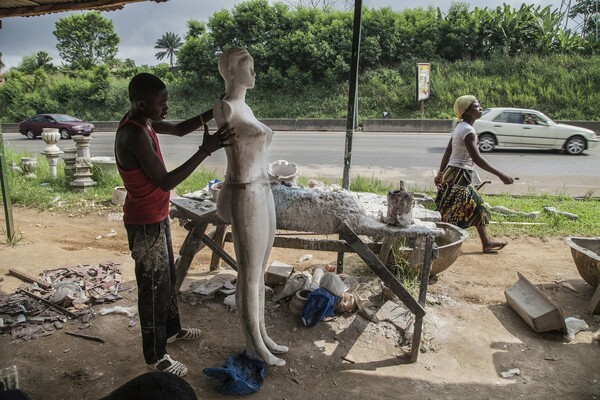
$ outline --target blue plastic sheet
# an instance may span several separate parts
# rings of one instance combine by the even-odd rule
[[[308,294],[304,307],[302,317],[302,322],[304,326],[309,327],[315,326],[318,323],[324,318],[328,316],[332,316],[337,299],[337,297],[326,289],[322,288],[318,288]]]
[[[203,373],[224,383],[219,389],[222,394],[233,395],[241,395],[253,393],[259,390],[264,382],[265,372],[263,361],[256,360],[248,357],[245,352],[234,356],[229,356],[224,363],[222,368],[204,368]]]

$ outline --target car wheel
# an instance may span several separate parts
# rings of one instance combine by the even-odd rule
[[[579,136],[575,136],[570,138],[569,138],[565,144],[565,150],[568,154],[573,155],[578,155],[582,153],[585,149],[586,147],[586,140]]]
[[[60,129],[60,133],[61,139],[70,139],[71,137],[68,131],[69,130],[62,128],[64,129]]]
[[[496,142],[494,136],[490,134],[484,134],[480,135],[478,140],[480,144],[478,144],[480,152],[489,152],[493,151],[496,145]]]
[[[26,131],[26,137],[29,139],[35,139],[35,135],[33,131],[29,129],[29,130]]]

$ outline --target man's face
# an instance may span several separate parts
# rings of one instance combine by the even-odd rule
[[[168,107],[167,103],[168,97],[168,92],[166,88],[158,92],[158,94],[151,96],[146,99],[142,101],[142,110],[145,116],[154,121],[159,121],[165,119],[167,115]]]

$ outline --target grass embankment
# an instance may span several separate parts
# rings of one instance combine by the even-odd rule
[[[517,211],[528,213],[540,211],[539,218],[534,220],[520,216],[506,216],[494,213],[492,217],[493,223],[488,227],[492,236],[513,236],[528,235],[542,238],[552,236],[600,236],[600,201],[594,198],[576,199],[566,196],[537,196],[532,194],[527,196],[489,195],[484,197],[491,206],[501,206]],[[43,155],[37,155],[36,178],[26,178],[21,172],[9,170],[9,182],[12,204],[25,207],[69,213],[76,211],[80,213],[92,212],[99,207],[113,208],[115,212],[121,211],[120,206],[114,206],[111,202],[114,188],[123,184],[118,173],[104,173],[94,166],[92,179],[96,181],[97,185],[83,192],[73,192],[60,164],[57,178],[51,179],[48,163]],[[368,192],[386,195],[388,191],[398,189],[392,184],[373,178],[359,176],[352,179],[351,190],[357,192]],[[221,177],[213,171],[200,168],[185,181],[177,187],[177,193],[184,194],[204,188],[209,180]],[[33,157],[28,153],[7,149],[6,158],[9,164],[12,160],[18,167],[21,157]],[[571,220],[565,216],[543,212],[545,207],[553,207],[560,211],[571,213],[578,216],[578,220]],[[306,187],[309,180],[314,178],[322,180],[327,184],[341,184],[341,180],[326,180],[319,177],[300,177],[298,183]]]

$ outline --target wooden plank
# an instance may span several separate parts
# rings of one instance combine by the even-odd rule
[[[354,252],[345,240],[308,238],[294,237],[287,237],[288,234],[284,234],[287,236],[275,236],[273,247],[307,250],[314,251],[339,252]],[[367,245],[374,253],[379,253],[381,247],[381,243],[368,243]],[[227,232],[225,236],[225,242],[233,242],[231,232]]]
[[[225,231],[226,231],[226,224],[222,224],[217,226],[213,241],[214,241],[216,245],[223,249]],[[214,271],[219,269],[219,264],[220,258],[219,253],[213,252],[211,259],[210,266],[210,271]]]
[[[216,253],[231,267],[235,270],[238,270],[236,261],[220,247],[210,238],[206,235],[202,235],[202,240],[212,251]]]
[[[19,7],[4,8],[0,9],[0,18],[22,16],[31,16],[68,11],[89,10],[110,11],[120,9],[127,4],[144,1],[146,0],[86,0],[84,1],[74,1],[68,2],[62,1],[58,1],[48,4],[39,4],[39,2],[27,2],[27,5]],[[168,0],[152,0],[158,2]]]
[[[26,282],[32,283],[36,283],[39,287],[46,290],[51,288],[53,286],[52,285],[42,281],[23,272],[19,271],[15,269],[9,269],[9,273],[13,275]]]
[[[381,247],[378,253],[378,256],[381,262],[385,265],[387,264],[394,241],[391,239],[387,238],[383,238],[382,242]]]
[[[600,314],[600,285],[598,285],[592,298],[589,305],[589,310],[591,314]]]
[[[434,238],[431,236],[427,236],[426,239],[422,238],[417,239],[414,248],[421,247],[423,239],[425,240],[423,260],[423,265],[421,269],[420,280],[420,285],[418,302],[424,309],[426,302],[427,291],[433,256],[433,250]],[[422,333],[423,317],[416,317],[414,326],[413,337],[409,359],[412,362],[416,362],[417,360],[420,349],[420,345]]]
[[[77,315],[76,315],[65,309],[47,300],[37,296],[34,294],[25,290],[21,289],[19,289],[20,292],[39,301],[44,304],[50,307],[55,309],[65,315],[69,317],[74,319],[78,318]]]
[[[343,223],[340,229],[340,233],[352,248],[371,269],[409,309],[417,317],[423,317],[425,314],[425,310],[406,290],[402,285],[377,257],[360,239],[352,229]]]
[[[202,247],[202,237],[207,229],[208,223],[198,223],[192,223],[186,224],[186,229],[190,228],[190,230],[183,243],[180,249],[179,254],[175,262],[176,276],[176,281],[175,288],[178,293],[187,274],[195,255]]]
[[[97,336],[88,335],[77,333],[65,331],[64,333],[72,336],[85,339],[102,343],[103,343],[107,342],[102,338]]]

